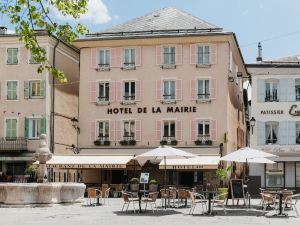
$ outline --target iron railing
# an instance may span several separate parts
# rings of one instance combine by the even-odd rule
[[[18,137],[20,138],[0,138],[0,151],[23,151],[28,150],[27,143],[27,139]]]

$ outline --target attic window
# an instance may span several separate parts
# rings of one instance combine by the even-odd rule
[[[159,17],[161,15],[159,14],[155,14],[154,17]]]

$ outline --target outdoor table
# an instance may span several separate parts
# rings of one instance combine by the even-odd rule
[[[130,192],[132,193],[136,193],[138,195],[139,203],[139,213],[142,213],[141,202],[142,202],[142,198],[144,195],[149,193],[149,190],[140,190],[137,192]]]
[[[213,199],[214,195],[220,193],[217,191],[201,191],[198,193],[207,194],[208,194],[208,211],[204,214],[211,214],[211,200]]]
[[[98,196],[97,199],[97,205],[101,205],[100,202],[100,200],[99,195],[102,194],[100,190],[98,189],[96,189],[96,192]],[[101,195],[101,197],[102,197],[102,196]]]
[[[283,203],[283,194],[285,191],[289,191],[287,190],[283,190],[279,189],[280,190],[277,190],[267,191],[272,194],[277,194],[279,197],[279,213],[275,215],[278,216],[288,216],[288,214],[287,213],[283,213],[282,207]],[[295,191],[293,190],[289,190],[290,191]]]

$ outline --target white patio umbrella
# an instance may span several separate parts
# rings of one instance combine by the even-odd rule
[[[147,160],[161,162],[159,161],[164,160],[164,185],[166,188],[166,159],[179,159],[192,158],[197,156],[195,155],[178,149],[168,146],[159,146],[159,147],[147,152],[142,154],[135,157],[133,158],[135,159],[140,163],[138,164],[143,165]],[[165,206],[166,208],[166,203]]]

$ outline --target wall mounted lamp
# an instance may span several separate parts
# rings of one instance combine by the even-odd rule
[[[241,72],[237,72],[237,77],[242,77],[243,73]]]
[[[254,117],[253,116],[250,120],[251,131],[253,135],[253,129],[255,125],[256,121]]]
[[[71,119],[72,125],[74,128],[74,130],[75,128],[78,133],[80,133],[80,131],[79,122],[77,118],[74,117]]]

